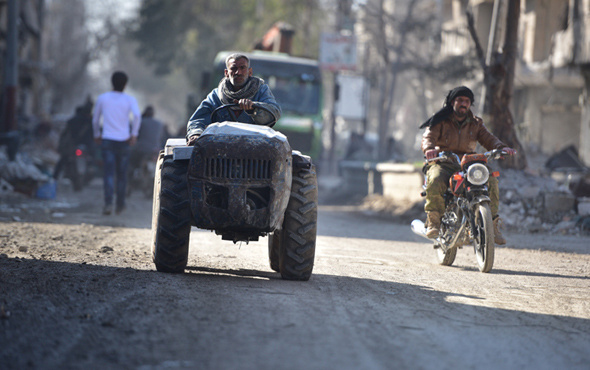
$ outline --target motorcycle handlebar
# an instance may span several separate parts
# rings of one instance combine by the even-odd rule
[[[430,159],[426,159],[427,163],[433,162],[444,161],[456,161],[456,163],[461,163],[461,159],[457,154],[450,151],[440,151],[437,157]],[[495,149],[490,151],[485,152],[484,155],[489,159],[495,159],[495,160],[504,158],[504,156],[509,156],[513,154],[508,152],[507,152],[502,149]]]
[[[502,149],[495,149],[484,153],[488,159],[495,159],[495,160],[504,158],[504,156],[510,156],[514,154],[512,153],[507,152]]]
[[[445,161],[451,161],[456,160],[457,163],[460,163],[460,159],[458,155],[457,154],[450,151],[443,151],[438,153],[438,156],[430,159],[426,159],[427,164],[428,163],[432,162]]]

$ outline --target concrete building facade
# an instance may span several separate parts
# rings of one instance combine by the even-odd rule
[[[578,151],[583,162],[590,166],[590,112],[588,100],[590,81],[590,4],[590,0],[522,0],[521,5],[521,14],[519,22],[519,53],[517,61],[512,110],[520,141],[530,153],[552,154],[572,144]],[[468,32],[465,11],[469,8],[474,16],[476,32],[484,51],[492,41],[496,50],[503,43],[507,0],[442,0],[441,54],[452,55],[467,54],[473,43]]]

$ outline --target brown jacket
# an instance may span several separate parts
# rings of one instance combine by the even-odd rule
[[[452,116],[444,120],[432,127],[427,127],[423,135],[422,142],[422,151],[425,152],[436,147],[440,147],[440,151],[452,151],[460,156],[467,153],[475,153],[478,141],[486,150],[499,149],[507,146],[503,143],[486,129],[481,118],[477,117],[470,111],[466,119],[461,126]]]

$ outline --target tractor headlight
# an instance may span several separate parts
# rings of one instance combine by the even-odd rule
[[[467,179],[471,184],[476,185],[483,185],[488,181],[489,177],[489,171],[486,166],[482,164],[477,163],[470,166],[467,172]]]

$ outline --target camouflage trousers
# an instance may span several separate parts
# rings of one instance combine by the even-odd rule
[[[449,185],[449,181],[454,172],[460,171],[460,165],[452,163],[433,163],[427,166],[426,175],[426,201],[424,209],[427,213],[433,211],[438,212],[442,215],[444,213],[445,207],[443,195]],[[498,179],[492,176],[490,170],[490,177],[488,183],[488,188],[490,200],[491,215],[495,218],[498,213],[499,200]]]

